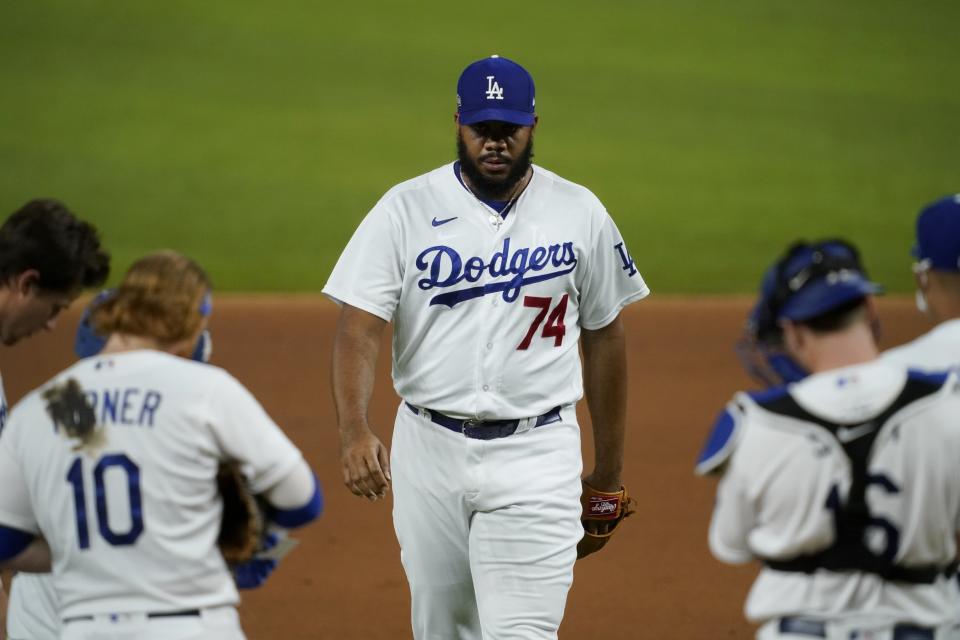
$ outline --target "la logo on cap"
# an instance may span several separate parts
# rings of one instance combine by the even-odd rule
[[[495,79],[495,76],[491,75],[486,77],[488,83],[486,93],[487,100],[503,100],[503,90]]]

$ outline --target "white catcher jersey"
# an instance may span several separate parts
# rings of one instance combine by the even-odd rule
[[[155,351],[145,350],[97,356],[80,361],[25,398],[12,411],[0,445],[0,524],[44,535],[54,555],[53,575],[63,617],[111,613],[169,611],[235,604],[238,600],[237,590],[216,545],[223,510],[215,479],[220,460],[231,459],[240,462],[255,494],[268,490],[302,461],[300,453],[244,387],[224,370]],[[56,429],[41,394],[43,390],[71,378],[77,380],[93,405],[101,436],[85,447]]]
[[[529,183],[499,226],[497,213],[472,195],[458,180],[452,163],[394,187],[374,206],[349,241],[322,292],[332,298],[393,322],[393,379],[397,394],[413,404],[462,418],[509,419],[529,417],[578,400],[583,395],[578,344],[580,329],[599,329],[613,321],[624,306],[646,296],[649,292],[616,226],[598,199],[588,190],[536,165]]]
[[[888,350],[882,354],[882,358],[891,363],[925,371],[936,371],[951,368],[960,370],[960,319],[953,319],[939,324],[927,333],[906,344]]]
[[[754,559],[783,561],[825,550],[835,541],[837,508],[848,500],[851,489],[851,465],[841,446],[877,432],[868,461],[865,500],[874,524],[867,530],[870,552],[890,555],[898,566],[909,568],[929,566],[947,567],[957,555],[955,536],[960,526],[960,384],[954,374],[946,379],[910,374],[932,392],[906,404],[881,426],[873,421],[900,398],[908,377],[903,368],[876,361],[814,375],[796,384],[757,394],[739,393],[719,419],[712,439],[698,465],[698,472],[706,473],[726,462],[709,531],[709,545],[717,559],[736,564]],[[941,575],[929,585],[885,581],[877,575],[857,571],[804,573],[763,568],[750,593],[745,612],[753,621],[798,614],[830,618],[864,617],[873,621],[906,622],[931,626],[953,622],[960,614],[960,597],[952,576]],[[772,410],[787,395],[804,410],[820,419],[840,424],[835,437],[822,426]]]

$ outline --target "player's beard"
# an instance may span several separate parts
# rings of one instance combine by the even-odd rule
[[[490,178],[481,173],[475,161],[469,156],[461,135],[458,131],[457,140],[458,156],[462,173],[466,176],[472,191],[478,197],[485,200],[505,200],[511,197],[516,186],[524,177],[530,167],[533,156],[533,137],[531,136],[526,146],[520,154],[512,161],[510,171],[503,178]]]

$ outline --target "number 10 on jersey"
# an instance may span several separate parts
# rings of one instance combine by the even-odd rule
[[[144,530],[142,511],[142,497],[140,485],[140,468],[130,458],[123,454],[111,454],[101,457],[93,469],[93,483],[95,492],[96,516],[99,533],[106,542],[113,546],[124,546],[134,544]],[[77,457],[69,468],[66,478],[67,482],[72,485],[76,514],[78,543],[81,550],[88,549],[90,545],[90,526],[86,505],[86,485],[84,477],[84,457]],[[117,532],[111,526],[107,501],[106,475],[109,470],[116,468],[115,473],[122,473],[126,479],[130,524],[129,530],[125,532]]]

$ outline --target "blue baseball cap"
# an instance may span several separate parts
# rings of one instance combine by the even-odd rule
[[[882,293],[884,288],[869,279],[860,261],[859,254],[854,246],[842,240],[827,240],[814,243],[800,242],[793,244],[785,255],[766,271],[761,287],[760,299],[751,314],[749,322],[758,337],[763,338],[779,331],[777,323],[781,318],[801,322],[815,318],[856,300]]]
[[[533,125],[535,121],[535,89],[533,79],[529,72],[516,62],[494,55],[470,64],[460,75],[457,85],[457,97],[459,120],[461,124],[467,125],[489,120],[506,122],[523,126]]]
[[[960,271],[960,194],[954,194],[940,199],[926,206],[919,214],[916,223],[916,243],[911,254],[918,259],[927,262],[931,268],[944,271]]]

